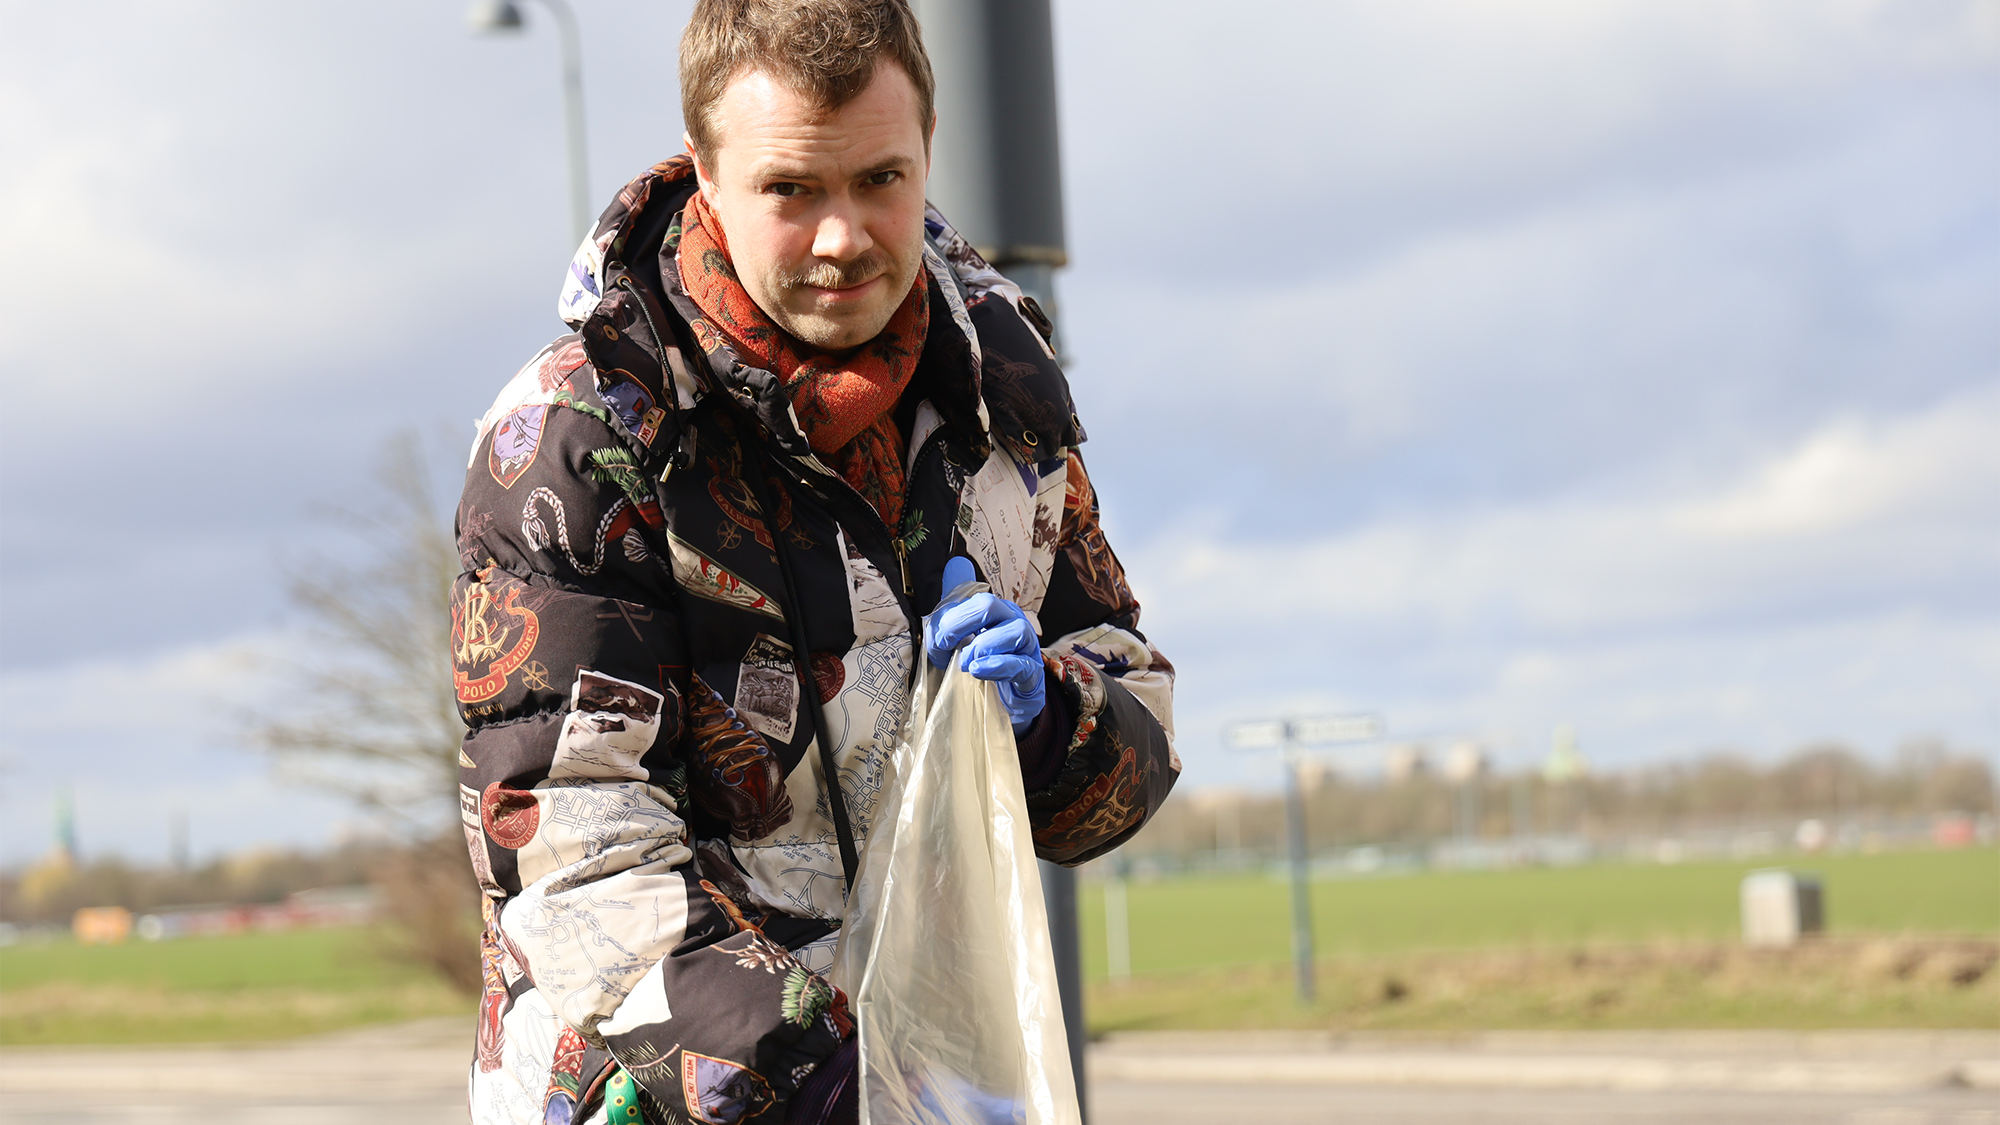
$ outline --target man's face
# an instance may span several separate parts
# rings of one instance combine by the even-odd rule
[[[922,260],[924,193],[929,164],[914,85],[898,65],[883,58],[864,92],[834,111],[819,110],[762,71],[746,70],[733,79],[715,107],[712,165],[696,159],[700,188],[723,225],[735,271],[754,302],[788,333],[812,347],[836,351],[858,346],[880,333],[909,292]]]

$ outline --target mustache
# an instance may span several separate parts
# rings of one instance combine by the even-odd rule
[[[830,289],[846,289],[855,287],[891,271],[893,264],[889,256],[878,249],[872,249],[848,263],[820,261],[800,273],[785,273],[780,275],[779,282],[783,288],[790,290],[806,287]]]

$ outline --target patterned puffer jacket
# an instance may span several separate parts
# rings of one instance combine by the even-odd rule
[[[774,1124],[804,1079],[852,1033],[844,997],[826,981],[856,849],[865,848],[888,767],[921,656],[921,616],[939,600],[944,561],[960,553],[1037,624],[1049,677],[1049,706],[1019,741],[1038,854],[1077,865],[1128,840],[1165,798],[1180,770],[1172,745],[1172,667],[1137,629],[1139,608],[1099,526],[1097,503],[1077,447],[1084,440],[1040,310],[930,211],[925,256],[932,325],[897,419],[908,442],[906,513],[895,529],[811,452],[776,377],[740,362],[682,290],[675,261],[680,209],[694,187],[686,158],[675,158],[626,186],[578,252],[558,306],[571,329],[520,370],[479,423],[457,525],[463,569],[451,603],[457,701],[468,728],[460,761],[464,831],[485,900],[484,987],[470,1086],[474,1121],[561,1125],[641,1105],[652,1121]]]

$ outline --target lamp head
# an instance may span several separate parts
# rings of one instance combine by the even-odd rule
[[[467,11],[466,20],[468,27],[476,33],[492,33],[518,31],[525,25],[519,6],[512,0],[473,0]]]

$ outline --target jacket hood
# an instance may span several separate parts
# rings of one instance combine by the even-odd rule
[[[1032,421],[1030,414],[1050,414],[1004,406],[998,433],[1029,461],[1038,456],[1036,432],[1062,446],[1073,446],[1085,440],[1050,343],[1047,318],[1019,287],[988,264],[935,207],[926,204],[924,264],[953,325],[969,350],[969,404],[977,419],[967,419],[981,437],[996,430],[988,400],[994,392],[1007,399],[1008,385],[982,389],[981,383],[1004,371],[990,371],[976,320],[1009,335],[1025,335],[1004,349],[1020,359],[1022,347],[1040,351],[1052,378],[1025,397],[1061,406],[1051,416]],[[658,163],[621,188],[569,262],[558,298],[558,315],[571,329],[581,333],[602,304],[610,285],[626,285],[634,275],[670,286],[659,271],[636,271],[628,265],[656,257],[670,221],[694,188],[694,161],[684,153]],[[784,400],[773,376],[755,378],[756,387],[734,387],[755,368],[709,372],[735,390],[750,390],[758,400]],[[789,414],[789,401],[770,401],[763,404],[772,417]],[[654,293],[661,310],[674,306],[676,294]],[[1009,371],[1023,365],[1003,359],[996,361]],[[994,310],[1003,307],[1012,310],[995,320]],[[683,385],[691,399],[701,392]],[[933,317],[932,331],[938,331],[941,318]]]
[[[627,247],[627,241],[652,204],[666,204],[678,210],[693,186],[694,168],[692,159],[683,153],[657,164],[622,187],[575,252],[564,277],[558,299],[558,314],[572,330],[581,330],[604,293],[607,262],[616,262]],[[979,257],[933,205],[926,203],[925,265],[947,296],[955,322],[971,344],[975,363],[982,359],[978,339],[965,306],[991,296],[1002,296],[1018,308],[1022,303],[1022,290]],[[946,253],[954,247],[963,248],[964,255],[953,254],[948,262]]]
[[[625,248],[632,229],[656,194],[671,195],[676,211],[694,177],[692,158],[681,155],[662,161],[623,186],[579,246],[568,267],[558,298],[558,315],[573,330],[580,330],[594,311],[604,292],[607,261],[614,261]]]

